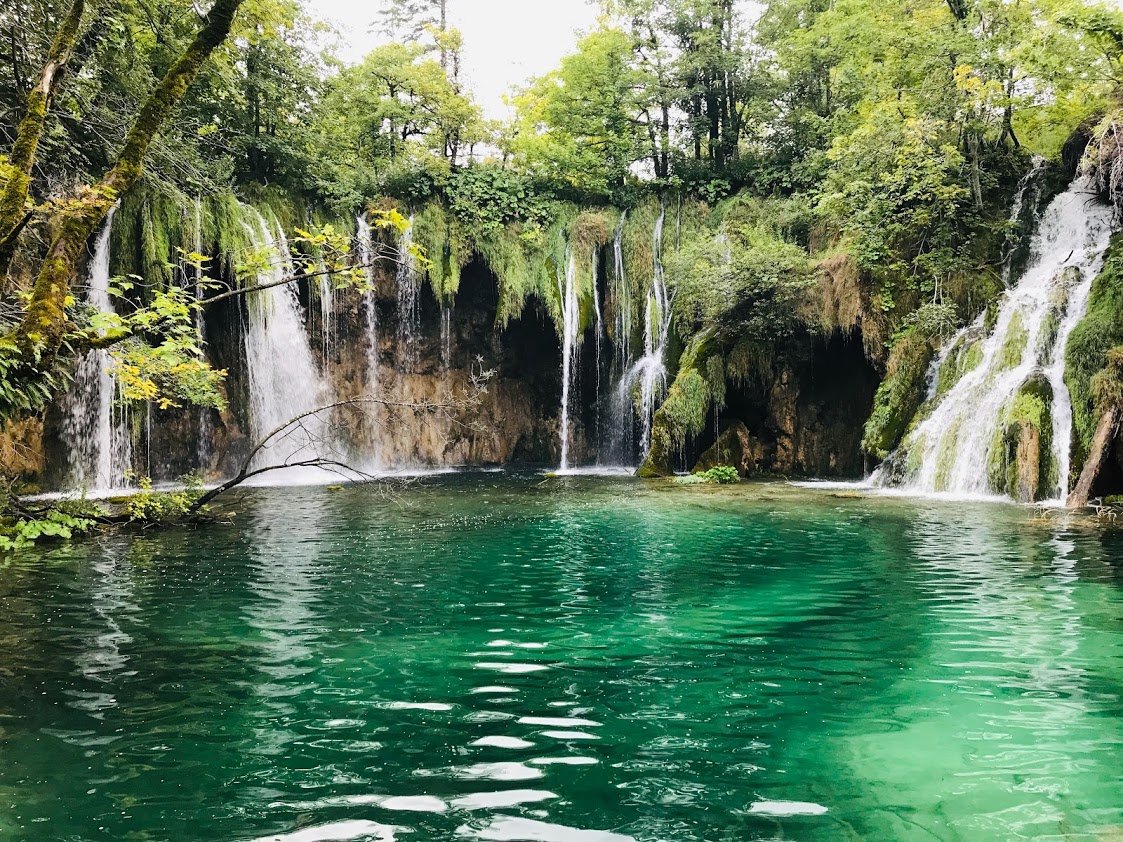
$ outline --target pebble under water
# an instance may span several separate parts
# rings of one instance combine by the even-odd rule
[[[649,485],[626,479],[476,474],[431,478],[397,490],[254,489],[245,493],[235,526],[128,533],[17,555],[0,572],[0,840],[83,840],[504,840],[536,842],[683,842],[687,840],[1123,840],[1123,534],[1035,521],[1031,511],[1010,506],[873,498],[768,484],[719,489]]]

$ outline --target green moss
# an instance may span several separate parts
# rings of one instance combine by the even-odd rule
[[[994,492],[1008,494],[1023,502],[1033,502],[1047,496],[1058,486],[1059,470],[1052,453],[1052,392],[1048,382],[1042,378],[1035,378],[1028,381],[1002,410],[987,459],[987,481]],[[1026,449],[1032,441],[1036,443],[1036,451]]]
[[[939,371],[936,394],[938,398],[942,398],[948,393],[969,373],[977,368],[981,364],[983,357],[983,347],[985,340],[979,339],[973,341],[967,337],[963,337],[956,344],[946,357]]]
[[[923,458],[926,444],[926,440],[925,436],[921,435],[910,439],[901,447],[907,447],[906,469],[907,475],[912,476],[916,475],[921,469],[923,465]]]
[[[1000,373],[1017,367],[1021,362],[1025,353],[1028,341],[1028,331],[1025,326],[1021,311],[1015,311],[1011,318],[1005,339],[999,353],[995,372]]]
[[[949,485],[956,452],[956,444],[962,430],[963,419],[959,416],[947,431],[941,440],[937,454],[937,465],[934,480],[935,489],[939,491],[946,490]]]
[[[442,301],[451,301],[459,290],[462,270],[470,261],[475,249],[466,237],[461,223],[444,209],[440,203],[431,202],[414,216],[413,229],[414,242],[422,249],[428,262],[426,274],[435,296]]]
[[[902,336],[894,345],[887,366],[887,374],[876,395],[874,410],[866,425],[862,445],[864,452],[885,459],[899,444],[910,422],[922,405],[927,387],[927,374],[935,352],[929,341],[910,331]]]
[[[1108,350],[1123,343],[1123,234],[1116,234],[1112,239],[1103,270],[1093,283],[1087,313],[1070,336],[1066,351],[1066,381],[1072,397],[1074,432],[1073,470],[1080,471],[1087,456],[1100,416],[1093,389],[1093,378],[1108,365]]]
[[[696,436],[704,431],[714,396],[704,374],[709,369],[709,360],[721,352],[711,333],[705,332],[692,339],[679,362],[678,372],[663,404],[656,412],[653,421],[651,450],[639,472],[640,476],[650,478],[673,474],[672,459],[674,452],[682,449],[689,437]]]

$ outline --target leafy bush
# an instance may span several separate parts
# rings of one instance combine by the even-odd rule
[[[30,546],[40,539],[49,538],[68,540],[76,535],[86,533],[94,528],[95,522],[91,519],[74,515],[60,509],[50,509],[40,517],[27,517],[11,518],[0,520],[0,552],[8,552]]]
[[[160,523],[173,522],[184,518],[193,513],[193,508],[204,492],[202,480],[196,474],[183,477],[184,488],[178,491],[166,492],[157,492],[153,490],[151,478],[143,477],[138,480],[139,492],[125,500],[124,512],[133,523]]]
[[[736,484],[740,482],[740,476],[736,468],[729,466],[716,466],[708,470],[687,476],[677,478],[676,482],[681,485],[728,484]]]
[[[736,484],[741,480],[737,469],[731,466],[716,466],[700,474],[709,482],[720,484]]]

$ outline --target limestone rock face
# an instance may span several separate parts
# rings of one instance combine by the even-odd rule
[[[735,421],[720,435],[714,445],[702,455],[694,469],[693,473],[700,473],[716,467],[729,466],[736,468],[741,477],[748,477],[760,472],[760,465],[766,456],[763,445],[753,437],[743,422]]]

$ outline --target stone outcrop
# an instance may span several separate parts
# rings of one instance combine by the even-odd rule
[[[1008,494],[1019,502],[1030,503],[1050,497],[1058,483],[1057,468],[1052,453],[1052,411],[1053,393],[1048,381],[1041,373],[1030,377],[1020,389],[1011,403],[1004,408],[1003,417],[996,431],[987,468],[990,485],[996,492]]]
[[[716,467],[728,466],[736,468],[741,477],[750,477],[760,472],[760,465],[765,459],[765,450],[761,443],[754,438],[744,423],[738,420],[729,425],[721,434],[713,446],[702,455],[693,469],[693,473],[701,473]]]

